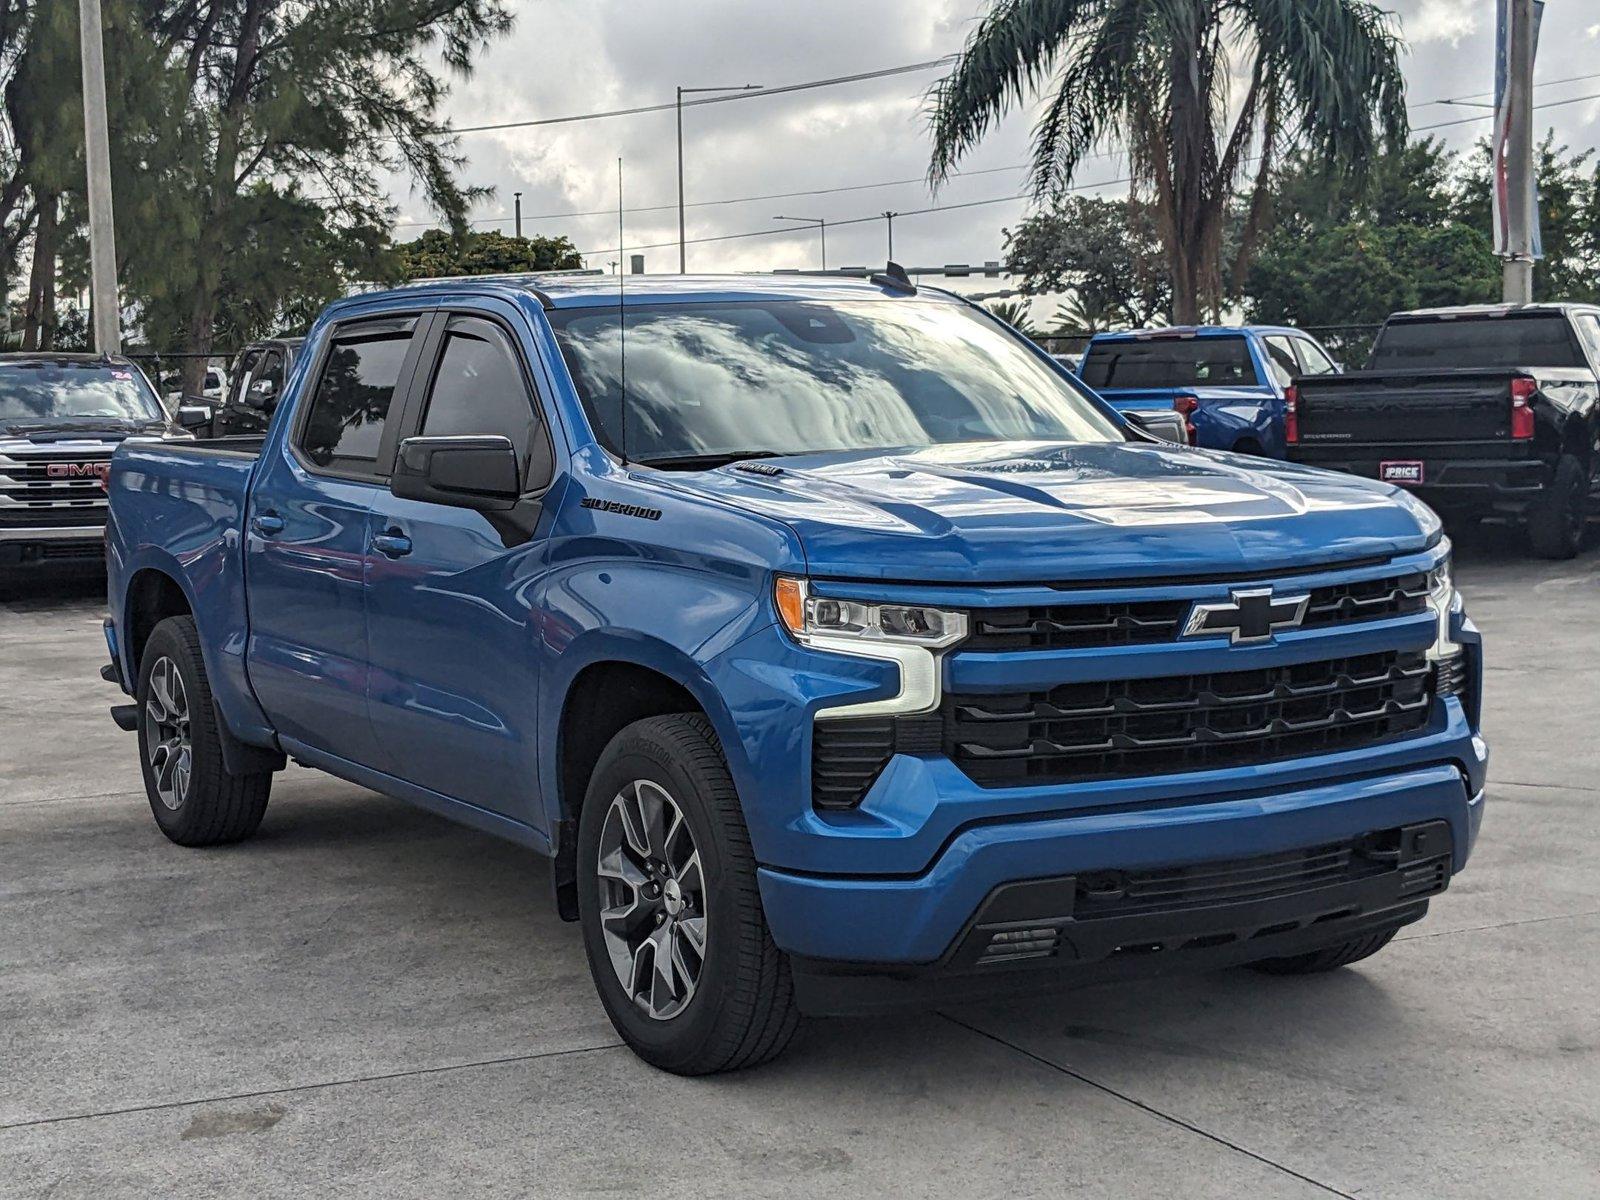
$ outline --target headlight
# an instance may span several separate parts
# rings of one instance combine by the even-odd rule
[[[967,635],[967,614],[920,605],[889,604],[814,596],[805,580],[781,576],[775,584],[775,602],[780,617],[788,631],[801,641],[849,639],[911,645],[934,649],[950,646]]]
[[[941,695],[940,651],[962,640],[968,632],[967,614],[924,606],[849,600],[813,595],[804,579],[778,577],[773,595],[781,623],[796,640],[811,649],[894,662],[899,668],[899,689],[894,695],[878,699],[824,704],[815,714],[818,721],[860,717],[906,716],[936,711]]]
[[[1429,657],[1436,662],[1460,654],[1461,647],[1450,639],[1450,617],[1456,593],[1453,583],[1452,552],[1447,538],[1443,543],[1444,555],[1430,572],[1428,578],[1428,604],[1434,612],[1437,622],[1436,640],[1429,652]]]

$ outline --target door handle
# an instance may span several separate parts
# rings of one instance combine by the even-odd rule
[[[282,532],[285,527],[285,521],[280,517],[273,514],[258,514],[252,518],[251,527],[254,532],[262,536],[272,536]]]
[[[411,539],[398,531],[392,531],[375,535],[371,539],[372,548],[390,558],[398,558],[410,553],[412,549]]]

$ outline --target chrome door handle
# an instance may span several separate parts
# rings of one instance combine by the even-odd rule
[[[372,548],[390,558],[398,558],[410,553],[412,549],[412,543],[410,538],[398,532],[392,532],[374,535],[371,540]]]
[[[258,514],[251,520],[251,529],[260,536],[271,536],[282,532],[285,527],[285,522],[281,517],[270,514]]]

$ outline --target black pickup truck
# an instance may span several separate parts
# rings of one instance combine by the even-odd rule
[[[204,398],[187,398],[185,404],[190,410],[209,409],[210,419],[200,424],[198,414],[188,419],[199,436],[216,438],[264,433],[283,391],[287,378],[304,342],[303,337],[278,337],[252,343],[244,348],[235,359],[229,385],[213,410]]]
[[[1376,478],[1411,489],[1449,521],[1499,517],[1525,522],[1532,549],[1545,558],[1569,558],[1578,552],[1600,479],[1600,307],[1579,304],[1481,305],[1391,315],[1378,335],[1365,371],[1298,378],[1286,396],[1288,457],[1294,461]]]

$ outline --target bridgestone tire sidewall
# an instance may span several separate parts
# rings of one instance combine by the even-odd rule
[[[730,975],[740,950],[738,939],[745,922],[732,889],[722,885],[728,866],[724,844],[707,811],[699,773],[671,759],[647,737],[634,736],[631,729],[625,730],[604,754],[594,773],[580,823],[578,869],[580,921],[585,948],[601,999],[615,1025],[644,1058],[668,1069],[692,1063],[711,1040],[732,991]],[[637,1007],[616,978],[600,927],[597,864],[601,828],[609,805],[624,786],[642,778],[660,784],[674,800],[688,823],[701,859],[707,910],[707,952],[694,996],[686,1008],[668,1021],[656,1020]]]

